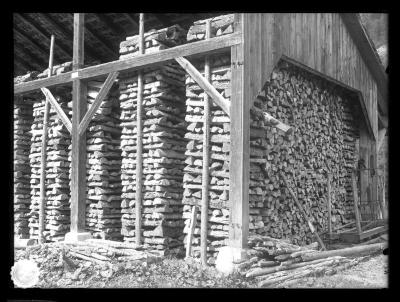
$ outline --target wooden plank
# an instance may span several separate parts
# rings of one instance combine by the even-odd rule
[[[71,172],[71,232],[81,232],[85,230],[86,193],[86,133],[79,135],[78,131],[80,122],[84,115],[87,109],[87,84],[79,79],[73,79],[72,102],[72,149]],[[78,70],[84,63],[84,14],[80,14],[74,13],[74,28],[73,51],[73,70]]]
[[[192,210],[191,217],[188,235],[187,237],[186,248],[186,258],[190,257],[191,256],[191,252],[193,233],[196,226],[197,207],[193,205]]]
[[[143,83],[143,72],[141,69],[138,74],[138,84],[137,107],[137,139],[136,146],[137,144],[136,155],[136,177],[135,212],[135,236],[136,244],[139,245],[141,244],[142,214],[142,200],[143,196],[142,192],[143,186],[143,149]],[[145,52],[144,43],[144,14],[140,12],[139,21],[139,53],[142,54]]]
[[[352,179],[353,197],[354,211],[355,215],[356,227],[358,233],[361,233],[361,229],[360,216],[358,206],[358,202],[359,200],[358,195],[358,191],[356,177],[355,172],[353,172],[352,175]]]
[[[325,30],[325,39],[327,42],[326,62],[325,67],[325,71],[329,76],[333,77],[334,72],[333,71],[333,51],[334,51],[332,38],[333,24],[333,15],[332,13],[328,13],[327,15],[326,13],[326,26],[324,32]]]
[[[178,57],[174,59],[180,64],[180,65],[197,83],[208,95],[212,97],[213,100],[226,114],[231,115],[229,110],[230,106],[229,100],[228,102],[201,74],[188,60],[182,57]]]
[[[251,57],[249,53],[249,43],[248,39],[252,29],[248,25],[249,14],[235,14],[235,21],[239,23],[243,37],[243,45],[233,46],[231,52],[232,68],[231,83],[232,91],[230,112],[231,120],[231,129],[230,133],[231,143],[229,188],[229,198],[231,202],[229,233],[229,246],[239,248],[246,248],[249,229],[249,195],[250,141],[250,101],[250,85],[249,80],[251,71],[249,68]],[[238,62],[242,62],[242,64],[234,64]]]
[[[332,228],[331,207],[331,176],[328,172],[327,177],[327,194],[328,194],[327,198],[327,202],[328,222],[328,232],[330,238],[332,234]]]
[[[79,125],[78,131],[80,136],[83,132],[85,132],[87,128],[87,127],[92,119],[97,110],[100,106],[102,102],[107,95],[114,82],[118,75],[118,72],[113,72],[108,75],[108,76],[106,80],[102,86],[95,100],[89,109],[86,113]]]
[[[52,94],[47,88],[41,88],[41,90],[46,97],[46,98],[51,104],[55,110],[59,118],[60,118],[64,125],[71,134],[72,132],[72,126],[71,122],[66,114]]]
[[[296,56],[297,60],[301,61],[302,49],[302,45],[303,41],[302,36],[302,27],[303,23],[302,20],[303,18],[301,13],[297,13],[296,16]]]
[[[239,33],[233,33],[233,34],[216,37],[210,39],[191,43],[163,50],[155,53],[145,54],[122,60],[118,60],[85,68],[57,75],[50,78],[37,80],[14,85],[14,94],[25,93],[39,89],[42,87],[50,87],[70,83],[75,79],[93,79],[107,75],[112,72],[117,71],[132,71],[147,67],[159,65],[178,57],[184,56],[187,57],[195,57],[202,56],[213,53],[226,52],[231,46],[241,43],[241,37]]]
[[[209,163],[210,155],[210,133],[211,111],[211,103],[208,94],[204,94],[204,105],[203,116],[204,120],[203,131],[203,156],[202,179],[201,220],[201,238],[200,242],[201,260],[203,266],[207,265],[207,244],[208,222],[208,209],[209,187],[209,171],[210,161]],[[210,62],[210,58],[207,56],[205,59],[205,65],[204,69],[205,79],[209,82],[211,81]],[[209,18],[206,22],[206,39],[211,39],[211,21]]]
[[[321,72],[322,72],[322,62],[321,58],[322,54],[321,53],[324,47],[325,43],[324,35],[325,29],[325,27],[321,27],[321,23],[323,23],[323,17],[321,13],[317,13],[316,16],[316,20],[315,27],[316,25],[315,32],[315,69]]]
[[[48,133],[47,129],[48,125],[48,118],[50,109],[49,102],[48,98],[46,98],[45,103],[44,113],[43,128],[42,136],[41,157],[40,197],[39,219],[38,238],[39,243],[44,243],[45,241],[43,234],[43,232],[45,229],[45,218],[46,196],[46,175],[47,153],[47,139]],[[49,70],[48,77],[51,77],[53,70],[54,45],[54,35],[51,35],[50,51],[49,58]]]

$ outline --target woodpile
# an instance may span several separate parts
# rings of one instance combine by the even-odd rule
[[[28,222],[29,216],[29,206],[31,202],[30,197],[30,185],[31,169],[29,163],[29,158],[31,139],[31,134],[30,132],[33,120],[32,112],[33,112],[32,102],[33,100],[29,98],[16,97],[14,100],[14,234],[19,238],[29,238],[29,232]]]
[[[224,15],[218,16],[211,18],[211,37],[225,35],[233,33],[234,29],[233,27],[234,19],[234,14]],[[193,25],[189,29],[187,35],[187,41],[192,42],[197,40],[201,40],[205,39],[206,31],[206,22],[208,19],[194,21]]]
[[[108,94],[99,107],[89,124],[86,132],[87,168],[87,189],[86,212],[86,227],[91,233],[94,238],[111,239],[117,240],[122,238],[121,233],[121,159],[120,142],[121,132],[119,120],[120,116],[119,109],[118,90],[111,88]],[[88,109],[95,100],[104,82],[92,81],[88,83],[87,97],[88,95]],[[69,106],[72,108],[72,101]]]
[[[56,241],[63,240],[65,234],[69,231],[70,219],[70,209],[69,202],[70,196],[69,173],[70,161],[68,158],[68,148],[71,143],[71,138],[69,133],[59,118],[54,109],[50,107],[48,126],[47,165],[46,166],[46,189],[45,226],[44,237],[46,241]],[[32,143],[29,157],[32,171],[31,178],[31,209],[29,221],[30,232],[31,238],[38,238],[38,219],[40,196],[40,182],[41,146],[45,99],[42,95],[33,106]],[[68,114],[67,100],[71,98],[69,89],[59,89],[54,95],[63,110]]]
[[[90,239],[83,242],[65,243],[67,254],[73,258],[76,258],[82,260],[87,260],[101,265],[110,264],[116,261],[122,263],[130,262],[131,264],[136,263],[141,263],[146,262],[149,264],[162,260],[161,253],[145,251],[135,245],[107,240]]]
[[[175,252],[182,248],[183,240],[182,231],[183,227],[182,212],[182,183],[185,145],[184,132],[185,134],[184,71],[175,63],[169,63],[159,67],[145,70],[143,74],[144,81],[143,100],[143,178],[142,221],[142,236],[144,245],[152,249],[156,249],[166,253]],[[119,80],[122,133],[121,137],[122,163],[121,175],[122,185],[122,228],[121,232],[125,241],[133,241],[135,235],[136,149],[137,131],[136,127],[137,93],[137,74],[126,74]],[[165,29],[145,35],[145,52],[161,49],[160,41],[169,45],[174,45],[182,42],[182,31],[179,27],[175,26],[170,29]],[[134,37],[126,42],[121,43],[121,58],[128,55],[136,55],[138,50],[137,43],[138,39]]]
[[[210,172],[208,224],[208,240],[209,262],[214,264],[218,248],[227,244],[229,216],[229,163],[230,141],[230,120],[228,115],[213,102],[211,106],[210,141]],[[186,154],[183,182],[184,191],[183,196],[185,226],[184,233],[188,234],[192,207],[197,205],[200,209],[202,188],[203,124],[204,92],[191,77],[186,76],[186,112],[187,132],[185,136],[188,140],[186,147]],[[228,100],[230,99],[230,86],[231,72],[229,55],[225,55],[211,60],[211,80],[213,85],[222,96]],[[192,240],[193,248],[193,256],[199,256],[200,232],[200,210],[197,215],[197,222]],[[199,63],[197,67],[204,75],[204,63]]]
[[[260,287],[288,285],[298,279],[313,275],[331,275],[355,265],[364,259],[362,256],[354,259],[347,258],[341,255],[357,255],[357,253],[343,253],[344,250],[323,252],[319,252],[314,249],[319,245],[316,242],[302,247],[291,244],[286,240],[281,240],[266,236],[255,235],[249,237],[249,249],[248,253],[250,259],[237,264],[238,271],[248,278],[256,278]],[[368,248],[372,251],[374,249]]]
[[[357,157],[356,143],[358,127],[357,122],[359,109],[356,101],[345,95],[338,89],[332,87],[322,80],[282,61],[274,70],[270,79],[265,85],[263,91],[257,98],[251,111],[252,121],[251,142],[253,146],[254,125],[262,120],[262,113],[267,112],[284,123],[293,127],[294,131],[288,135],[268,125],[256,130],[265,132],[265,141],[260,138],[260,146],[265,144],[264,150],[258,150],[257,154],[264,152],[265,165],[263,171],[257,170],[264,181],[265,190],[262,194],[264,205],[260,212],[264,226],[261,232],[277,238],[291,238],[295,244],[310,243],[313,239],[310,230],[279,175],[282,172],[319,233],[327,229],[327,173],[331,174],[332,227],[347,223],[352,217],[345,214],[352,213],[351,176],[350,171]],[[251,154],[251,158],[257,155]]]

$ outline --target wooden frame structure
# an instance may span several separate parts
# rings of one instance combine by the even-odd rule
[[[250,110],[252,102],[258,94],[279,60],[284,59],[289,60],[318,73],[331,81],[338,83],[359,93],[366,122],[365,156],[372,154],[376,162],[376,140],[378,136],[378,104],[382,111],[386,113],[386,75],[381,73],[371,45],[363,36],[362,27],[355,14],[327,14],[317,14],[313,17],[296,14],[276,14],[235,14],[234,23],[234,33],[178,46],[155,53],[144,54],[142,45],[140,55],[130,58],[83,68],[84,45],[84,14],[74,14],[73,59],[73,71],[29,82],[14,85],[14,95],[24,94],[35,90],[42,89],[72,135],[71,216],[71,231],[79,232],[84,230],[85,223],[86,148],[85,129],[119,73],[137,70],[175,60],[179,63],[218,105],[231,117],[230,198],[231,206],[229,232],[229,246],[246,249],[249,230],[249,193],[250,143]],[[201,75],[184,57],[201,57],[227,51],[231,52],[232,79],[231,77],[232,92],[230,104],[221,96],[210,83],[208,78]],[[340,62],[341,56],[333,56],[333,50],[345,51],[347,46],[338,44],[340,39],[335,37],[336,33],[329,24],[335,24],[341,27],[341,34],[357,57],[355,64],[369,74],[368,85],[362,82],[362,75],[358,74],[352,77],[352,70],[347,70],[345,64],[350,62]],[[72,84],[73,93],[73,117],[71,123],[58,109],[58,104],[47,88]],[[324,53],[320,54],[305,44],[298,44],[299,30],[293,31],[291,25],[302,24],[306,22],[315,25],[316,33],[312,35],[311,27],[301,29],[306,30],[311,44],[325,43],[324,37],[330,37],[327,45],[323,44]],[[86,97],[87,81],[91,79],[108,77],[91,108],[87,112]],[[143,21],[140,17],[139,28],[143,36]],[[304,52],[313,50],[313,56],[305,57]],[[320,25],[327,29],[321,33]],[[140,230],[140,220],[136,226]],[[138,155],[138,168],[141,161]],[[370,166],[377,166],[374,161]],[[350,35],[345,34],[346,28]],[[136,242],[140,243],[139,235]],[[202,235],[203,242],[206,236]]]

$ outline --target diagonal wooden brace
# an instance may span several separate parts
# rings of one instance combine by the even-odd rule
[[[79,125],[78,130],[79,136],[81,136],[86,130],[90,122],[94,116],[97,110],[100,106],[102,102],[107,95],[115,80],[119,73],[120,72],[116,71],[110,73],[101,88],[95,100],[88,111],[86,113]]]
[[[174,59],[181,65],[181,66],[198,84],[213,100],[217,105],[221,107],[224,112],[229,116],[230,114],[230,104],[212,85],[208,80],[204,78],[198,70],[186,59],[182,57],[178,57]]]
[[[285,124],[276,119],[266,112],[262,113],[264,114],[265,122],[271,125],[272,126],[277,128],[289,134],[293,131],[293,129],[292,127]]]
[[[72,133],[72,124],[70,120],[50,91],[46,88],[41,88],[41,90],[46,97],[48,101],[49,101],[56,111],[57,114],[69,132]]]

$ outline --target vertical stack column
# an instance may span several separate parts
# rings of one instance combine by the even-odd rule
[[[20,238],[29,238],[29,228],[28,226],[30,198],[30,185],[31,169],[29,163],[29,158],[31,139],[31,134],[30,132],[33,120],[32,113],[32,100],[28,98],[16,97],[14,100],[14,234]]]

